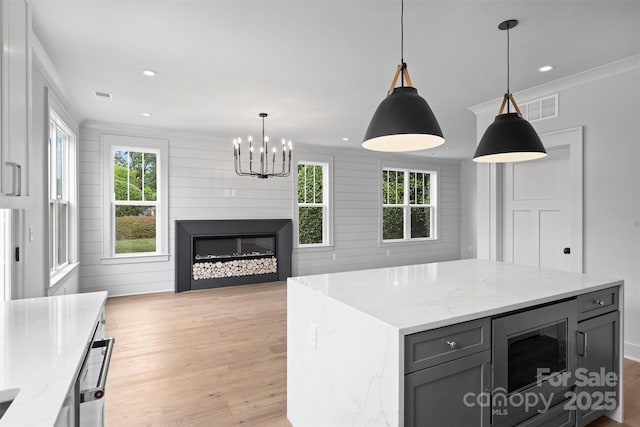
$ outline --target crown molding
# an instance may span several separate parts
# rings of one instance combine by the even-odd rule
[[[530,100],[539,98],[556,93],[560,91],[619,74],[640,68],[640,53],[632,56],[565,77],[527,89],[514,93],[517,97],[520,103],[526,103]],[[467,108],[477,116],[486,112],[496,110],[502,100],[502,96]]]

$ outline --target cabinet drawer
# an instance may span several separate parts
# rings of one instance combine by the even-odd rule
[[[486,318],[413,334],[405,336],[405,373],[409,373],[482,351],[490,349],[490,318]]]
[[[564,407],[570,400],[567,400],[551,408],[546,413],[539,414],[528,420],[522,423],[517,425],[517,427],[575,427],[575,411],[571,410],[565,410]]]
[[[578,296],[579,313],[578,318],[579,321],[604,314],[613,311],[618,310],[619,291],[619,287],[615,287]]]

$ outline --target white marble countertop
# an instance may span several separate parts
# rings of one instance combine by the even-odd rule
[[[473,259],[445,262],[295,277],[289,280],[320,292],[331,298],[356,309],[398,329],[402,334],[407,334],[507,312],[622,284],[622,280],[615,280],[577,273],[547,270],[499,262]]]
[[[17,393],[13,402],[0,421],[0,426],[53,426],[67,394],[73,384],[88,345],[94,331],[94,327],[107,296],[106,292],[91,293],[19,300],[0,303],[0,401]]]

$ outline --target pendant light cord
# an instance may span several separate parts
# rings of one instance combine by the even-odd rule
[[[404,0],[401,0],[401,62],[403,69],[407,67],[404,61]],[[401,75],[401,86],[404,87],[404,72],[402,72]]]
[[[510,93],[510,46],[509,27],[507,27],[507,80],[507,95],[511,94]],[[507,113],[510,113],[510,103],[508,100],[507,105]]]

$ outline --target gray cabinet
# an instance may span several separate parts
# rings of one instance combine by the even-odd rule
[[[411,373],[405,376],[405,426],[430,426],[449,427],[472,426],[485,427],[490,425],[490,406],[479,406],[477,399],[481,393],[490,393],[490,374],[491,352],[489,350],[467,356],[438,365]]]
[[[619,312],[615,311],[610,313],[589,319],[578,323],[578,367],[582,368],[581,373],[585,379],[587,374],[598,373],[597,379],[601,379],[600,373],[616,373],[621,372],[619,365]],[[594,420],[609,410],[614,409],[611,405],[611,399],[615,397],[616,405],[619,401],[617,394],[618,386],[602,384],[597,385],[590,382],[582,385],[579,384],[588,382],[577,378],[579,385],[576,390],[578,411],[577,426],[583,426]],[[591,407],[588,409],[579,409],[586,404]]]

